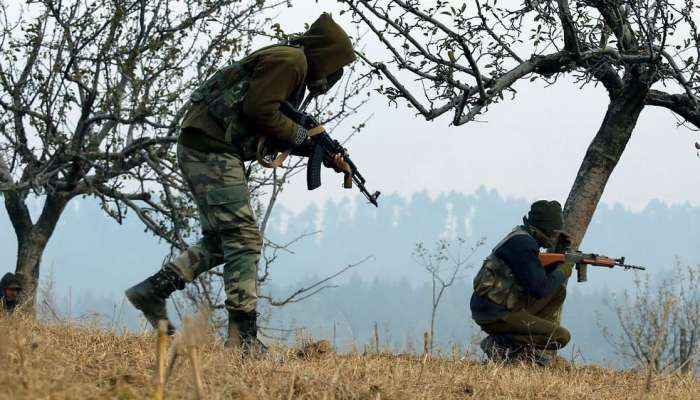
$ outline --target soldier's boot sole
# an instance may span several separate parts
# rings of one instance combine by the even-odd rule
[[[159,321],[163,320],[167,321],[168,327],[168,335],[175,335],[175,329],[167,316],[166,300],[155,293],[151,280],[147,279],[140,283],[126,290],[125,294],[130,303],[137,309],[143,313],[145,317],[154,329],[158,329]]]

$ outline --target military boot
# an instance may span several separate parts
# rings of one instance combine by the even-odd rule
[[[238,311],[229,310],[228,333],[228,337],[224,346],[231,348],[240,348],[245,357],[260,357],[268,354],[268,348],[257,337],[257,313],[254,311],[249,313],[245,313]]]
[[[513,342],[511,338],[506,335],[489,335],[480,342],[480,347],[490,361],[495,362],[515,362],[519,357],[522,351],[522,348]]]
[[[185,283],[176,273],[169,269],[165,268],[160,270],[150,277],[125,291],[126,296],[133,306],[142,312],[154,329],[158,329],[158,324],[160,320],[166,320],[168,323],[168,335],[174,335],[175,329],[168,318],[166,306],[166,299],[176,290],[180,290],[185,287]]]

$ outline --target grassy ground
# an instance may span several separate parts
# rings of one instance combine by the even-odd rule
[[[622,373],[596,367],[576,368],[572,370],[543,368],[528,366],[509,366],[450,360],[428,360],[424,363],[421,357],[386,355],[337,355],[329,353],[302,358],[292,349],[274,349],[278,360],[243,361],[236,352],[227,350],[208,335],[200,334],[198,351],[206,399],[490,399],[700,399],[700,381],[686,376],[653,377],[650,390],[646,390],[647,378],[644,374]],[[152,398],[156,343],[154,336],[117,335],[110,332],[57,324],[45,324],[6,318],[0,320],[0,331],[6,334],[0,341],[0,399],[133,399]],[[165,399],[195,399],[192,366],[183,355],[166,384]]]

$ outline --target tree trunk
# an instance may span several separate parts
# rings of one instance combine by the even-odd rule
[[[6,193],[5,198],[5,205],[17,237],[17,250],[16,272],[22,284],[21,302],[23,303],[23,310],[28,314],[34,316],[36,311],[36,300],[42,255],[60,217],[71,196],[64,193],[51,194],[47,196],[41,214],[36,223],[32,223],[26,203],[27,192],[22,193]]]
[[[578,248],[585,234],[602,195],[609,178],[618,162],[630,138],[644,104],[649,87],[638,78],[632,82],[627,83],[620,94],[612,98],[601,126],[589,147],[582,162],[564,208],[564,228],[571,236],[573,246]]]
[[[44,236],[34,227],[22,240],[18,241],[18,248],[16,268],[16,272],[20,277],[22,284],[22,297],[23,309],[29,314],[35,314],[36,297],[40,272],[40,268],[42,256],[48,242],[48,237]]]

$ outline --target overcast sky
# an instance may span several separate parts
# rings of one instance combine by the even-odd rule
[[[371,102],[362,110],[365,115],[374,115],[367,128],[349,144],[352,157],[367,179],[370,189],[409,196],[417,191],[426,190],[432,194],[450,191],[470,193],[482,185],[508,196],[565,200],[586,149],[602,120],[607,104],[607,95],[604,89],[591,86],[581,89],[570,81],[562,80],[554,86],[544,88],[544,84],[525,80],[515,87],[520,92],[515,99],[494,106],[476,122],[458,127],[449,126],[451,116],[428,123],[407,109],[390,107],[384,98],[374,94]],[[700,140],[700,134],[676,126],[676,119],[668,110],[648,107],[642,113],[634,135],[607,186],[602,200],[607,203],[620,203],[631,209],[639,209],[655,198],[670,204],[685,203],[700,205],[700,161],[693,145]],[[304,22],[312,22],[323,11],[334,12],[334,18],[346,27],[350,25],[347,15],[338,16],[339,6],[335,0],[297,1],[294,8],[284,10],[275,20],[288,32],[302,31]],[[323,188],[307,194],[302,175],[282,195],[284,206],[297,210],[313,202],[322,202],[330,198],[336,199],[357,193],[340,189],[340,179],[326,175]],[[374,37],[367,35],[366,44],[368,54],[376,59],[383,57],[382,49],[375,44]]]

